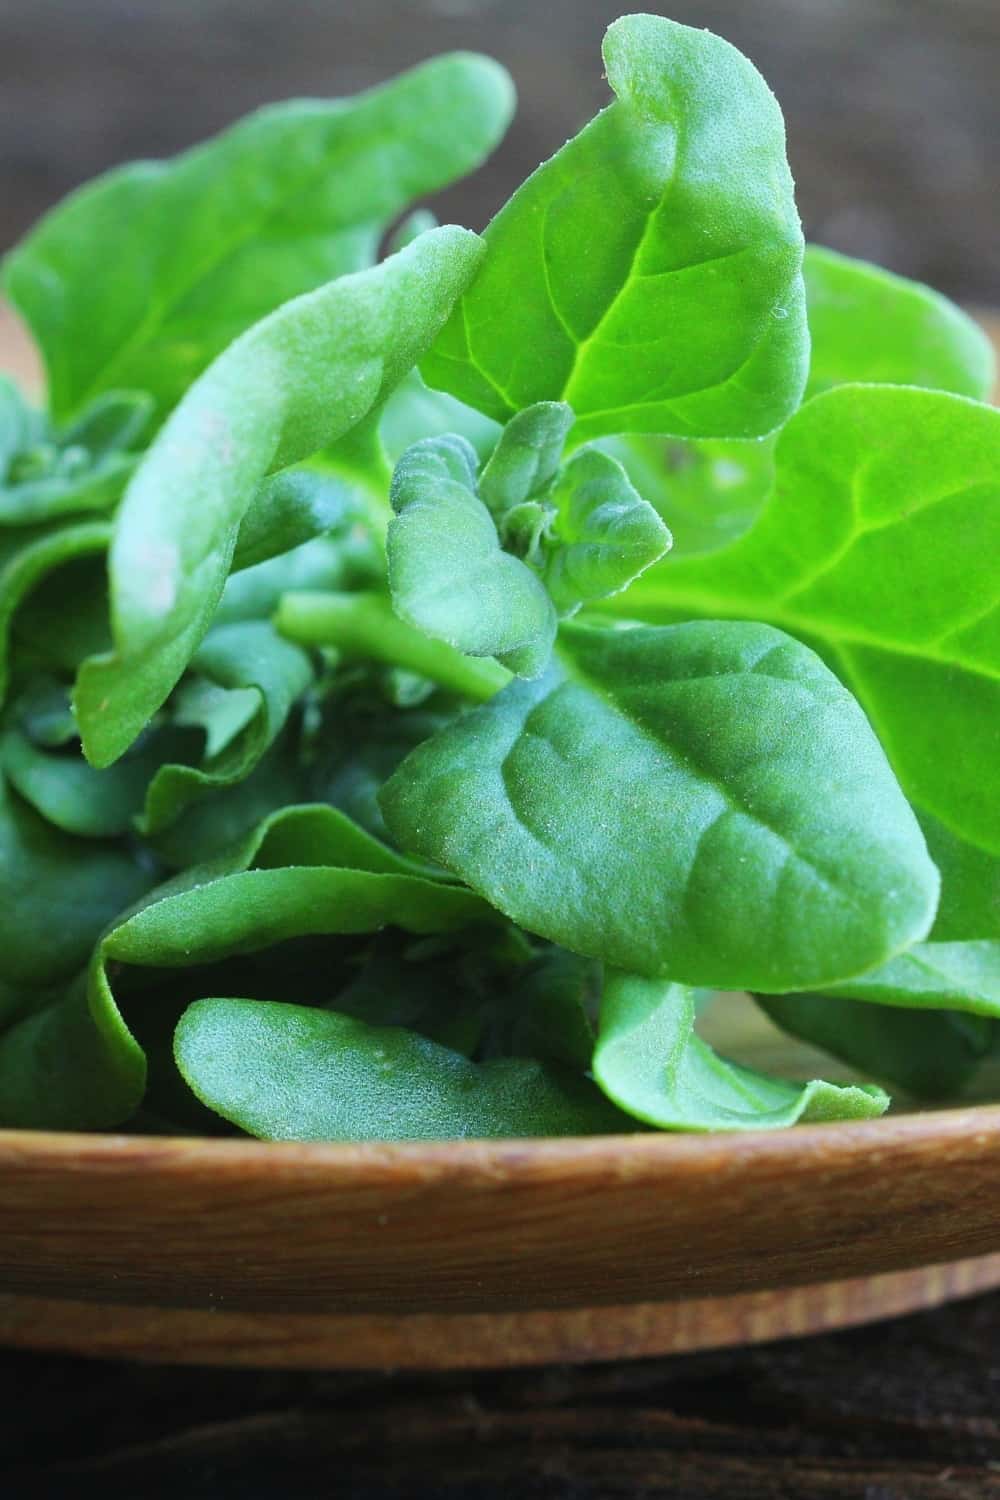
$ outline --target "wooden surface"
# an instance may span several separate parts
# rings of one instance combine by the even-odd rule
[[[483,1314],[608,1307],[770,1290],[1000,1254],[1000,1106],[783,1131],[709,1137],[642,1136],[574,1141],[323,1147],[2,1132],[0,1142],[0,1281],[6,1294],[214,1314],[399,1317],[417,1314]],[[436,1342],[426,1362],[470,1362],[447,1337]],[[29,1343],[32,1323],[16,1317],[17,1340]]]
[[[560,1364],[530,1371],[429,1376],[167,1369],[0,1351],[0,1488],[5,1500],[60,1500],[88,1492],[139,1500],[801,1500],[996,1500],[1000,1495],[1000,1294],[880,1326],[766,1347],[570,1369]]]

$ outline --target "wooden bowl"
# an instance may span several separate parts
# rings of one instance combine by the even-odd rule
[[[1000,1105],[895,1115],[881,1120],[709,1137],[651,1135],[537,1142],[327,1146],[0,1131],[0,1344],[159,1361],[336,1368],[461,1368],[628,1357],[782,1337],[879,1318],[1000,1285]],[[736,1017],[742,1060],[797,1077],[838,1071],[782,1038],[747,1006],[725,1018],[729,1034]],[[22,335],[0,305],[2,361],[31,383],[39,374]]]

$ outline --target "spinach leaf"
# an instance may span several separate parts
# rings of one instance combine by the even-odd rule
[[[356,424],[385,397],[428,344],[480,260],[483,244],[468,231],[448,227],[427,233],[380,267],[344,278],[281,307],[231,345],[187,392],[141,463],[118,513],[109,555],[113,652],[86,662],[79,672],[75,700],[85,754],[97,766],[109,765],[124,751],[175,685],[206,630],[228,574],[241,524],[259,483],[271,473],[296,464]]]
[[[788,424],[777,443],[775,488],[759,521],[745,536],[713,554],[674,559],[644,575],[615,608],[637,619],[675,618],[677,614],[765,619],[818,645],[864,706],[910,799],[973,847],[1000,855],[1000,806],[995,795],[996,740],[992,728],[1000,716],[1000,597],[996,559],[1000,552],[1000,412],[954,395],[894,387],[845,386],[811,399]]]
[[[778,1128],[803,1120],[870,1118],[884,1113],[889,1101],[882,1089],[868,1085],[837,1085],[819,1080],[798,1084],[765,1075],[721,1058],[694,1032],[695,996],[686,987],[615,971],[607,974],[601,1005],[599,1033],[593,1057],[593,1076],[609,1098],[634,1117],[660,1129],[697,1131]]]
[[[808,349],[801,267],[803,246],[786,159],[783,123],[776,101],[752,65],[719,37],[653,15],[633,15],[615,21],[603,46],[606,73],[617,100],[530,177],[486,229],[487,261],[421,368],[425,379],[501,422],[538,400],[567,401],[575,411],[577,440],[626,430],[694,436],[755,436],[773,430],[796,408],[805,381]]]
[[[207,793],[245,780],[282,730],[295,704],[313,677],[310,660],[302,650],[278,636],[270,625],[260,620],[218,626],[210,632],[192,659],[192,668],[226,696],[201,702],[206,730],[206,760],[201,767],[169,763],[164,755],[148,789],[139,826],[144,833],[156,834],[175,820],[188,804]],[[195,723],[188,694],[188,710],[174,722]],[[235,697],[236,718],[231,717]]]
[[[807,397],[847,382],[899,383],[946,391],[977,399],[988,399],[995,377],[995,358],[990,341],[976,323],[957,306],[928,287],[865,262],[811,244],[806,250],[803,267],[812,347]]]
[[[933,1100],[956,1099],[975,1077],[993,1045],[993,1027],[979,1018],[943,1010],[890,1008],[821,993],[755,997],[769,1018],[785,1031],[916,1097]]]
[[[335,1012],[277,1003],[220,998],[198,1001],[185,1012],[176,1031],[176,1059],[184,1076],[200,1100],[251,1134],[271,1140],[381,1140],[553,1136],[619,1132],[635,1128],[586,1078],[569,1070],[527,1059],[500,1059],[478,1064],[405,1028],[372,1026]]]
[[[152,393],[162,417],[223,348],[280,304],[372,263],[382,232],[408,203],[476,167],[503,136],[514,97],[505,70],[486,58],[461,53],[435,59],[351,101],[296,101],[260,109],[215,139],[168,162],[142,162],[112,171],[72,196],[46,218],[4,261],[3,289],[33,329],[46,361],[51,406],[58,420],[71,416],[98,392],[129,385]]]
[[[556,631],[556,612],[543,584],[526,564],[503,550],[494,519],[477,493],[475,451],[460,437],[426,439],[407,450],[394,471],[391,499],[395,513],[387,538],[389,580],[395,613],[407,624],[472,656],[496,657],[504,666],[526,677],[539,676],[549,658]]]
[[[103,552],[110,537],[110,526],[102,520],[86,519],[67,526],[54,522],[0,533],[0,704],[6,696],[10,670],[9,658],[11,627],[18,610],[27,597],[51,573],[76,559]],[[69,635],[73,635],[73,622],[62,622],[70,625]]]
[[[516,682],[415,750],[384,786],[380,800],[388,828],[400,845],[453,871],[520,925],[574,950],[642,973],[720,988],[793,989],[842,978],[886,960],[926,934],[935,913],[938,880],[919,831],[860,708],[812,652],[775,629],[756,624],[696,622],[672,627],[620,631],[564,625],[557,664],[537,683]]]

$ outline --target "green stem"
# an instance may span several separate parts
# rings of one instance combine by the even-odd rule
[[[398,620],[387,597],[375,592],[336,593],[299,591],[283,594],[275,620],[276,627],[288,638],[304,645],[337,647],[346,657],[374,660],[409,670],[433,681],[447,689],[477,701],[487,701],[511,680],[511,674],[492,658],[471,658],[442,641],[433,640]]]

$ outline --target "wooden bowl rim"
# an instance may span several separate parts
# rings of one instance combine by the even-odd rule
[[[380,1142],[283,1142],[187,1136],[138,1136],[0,1129],[0,1174],[21,1169],[57,1173],[61,1170],[177,1175],[191,1170],[199,1176],[323,1179],[328,1185],[386,1181],[400,1187],[408,1178],[425,1184],[445,1178],[482,1186],[566,1175],[597,1180],[696,1175],[742,1163],[771,1175],[787,1164],[816,1156],[825,1166],[874,1165],[896,1151],[919,1154],[944,1144],[965,1142],[978,1153],[986,1146],[1000,1150],[1000,1104],[977,1104],[860,1121],[807,1124],[780,1130],[731,1131],[701,1134],[665,1132],[579,1137]]]

